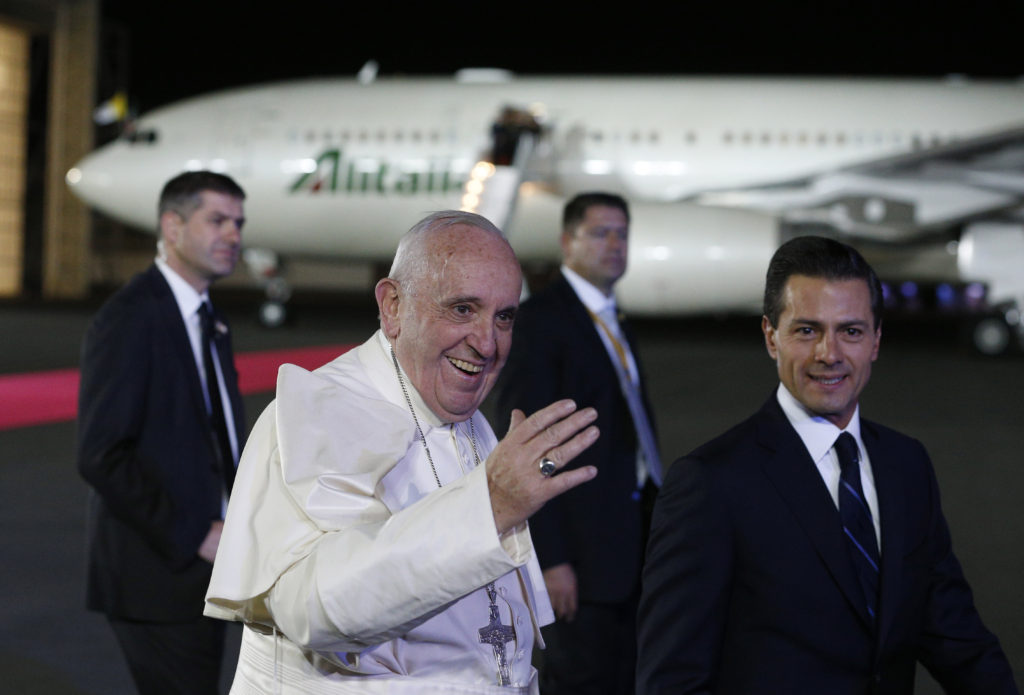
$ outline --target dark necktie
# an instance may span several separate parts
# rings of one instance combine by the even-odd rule
[[[863,492],[859,467],[859,453],[855,439],[848,432],[842,432],[833,445],[837,453],[841,470],[839,496],[839,507],[844,533],[857,575],[863,590],[869,615],[874,621],[878,596],[879,554],[872,517]]]
[[[200,305],[199,312],[202,335],[201,339],[204,368],[206,375],[206,388],[208,397],[210,422],[215,437],[219,462],[227,491],[230,492],[233,482],[235,469],[233,455],[226,423],[226,419],[215,368],[212,348],[215,340],[215,330],[213,317],[208,303],[204,302]]]

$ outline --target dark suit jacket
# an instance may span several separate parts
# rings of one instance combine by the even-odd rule
[[[569,561],[577,574],[580,600],[608,603],[624,601],[638,586],[642,555],[642,508],[635,498],[637,439],[627,402],[622,394],[615,369],[594,324],[569,282],[560,274],[552,284],[523,303],[517,314],[510,356],[498,383],[496,431],[507,431],[512,408],[519,408],[529,415],[559,399],[572,397],[580,408],[591,406],[597,409],[600,439],[568,466],[596,465],[598,477],[552,500],[530,519],[531,534],[542,569]],[[628,325],[622,326],[639,366],[639,360]]]
[[[673,464],[668,473],[654,512],[639,616],[638,693],[644,695],[706,693],[912,694],[917,659],[952,693],[1016,693],[1010,667],[995,637],[985,629],[973,605],[971,592],[953,553],[930,460],[920,442],[862,419],[862,438],[868,452],[877,489],[881,532],[881,569],[878,625],[871,625],[844,541],[837,509],[803,443],[786,418],[774,395],[755,416]]]
[[[82,350],[77,464],[80,473],[92,488],[89,504],[87,606],[117,618],[171,623],[200,617],[212,566],[196,554],[213,520],[221,518],[222,480],[216,456],[216,445],[205,408],[200,378],[184,323],[170,287],[155,265],[135,277],[103,305],[86,334]],[[244,418],[228,333],[218,344],[218,353],[230,397],[239,447],[244,443]]]

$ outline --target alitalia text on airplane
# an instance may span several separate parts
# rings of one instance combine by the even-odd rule
[[[315,160],[315,165],[297,177],[288,189],[291,194],[304,193],[337,193],[360,194],[372,193],[406,195],[429,193],[456,193],[462,190],[467,172],[457,169],[455,161],[448,159],[426,159],[406,160],[396,164],[382,158],[366,157],[345,159],[340,148],[331,148],[323,151]]]

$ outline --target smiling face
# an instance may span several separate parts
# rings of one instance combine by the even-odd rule
[[[185,218],[179,212],[168,210],[162,213],[160,223],[166,261],[174,270],[200,293],[206,290],[214,280],[232,273],[239,257],[241,242],[241,230],[244,223],[243,203],[241,199],[222,193],[208,190],[200,193],[200,205]]]
[[[399,362],[427,406],[445,422],[459,422],[469,418],[487,396],[507,358],[511,341],[513,321],[521,290],[520,268],[511,249],[499,236],[465,225],[457,225],[428,233],[423,243],[425,262],[417,265],[423,269],[413,278],[380,280],[376,289],[383,330],[393,344]]]
[[[783,293],[782,311],[774,328],[766,316],[761,321],[769,354],[776,360],[780,380],[787,389],[809,412],[827,419],[841,429],[846,427],[855,411],[860,394],[870,378],[871,365],[878,356],[881,328],[875,329],[868,286],[862,279],[839,280],[793,275],[787,280]]]

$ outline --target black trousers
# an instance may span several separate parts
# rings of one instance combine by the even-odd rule
[[[574,620],[570,622],[559,620],[541,630],[547,647],[540,656],[540,695],[631,695],[634,691],[636,656],[636,613],[638,596],[626,602],[617,604],[580,603]]]
[[[540,673],[540,695],[633,695],[635,688],[636,651],[636,616],[639,599],[639,587],[632,596],[623,602],[611,604],[580,601],[575,618],[571,623],[561,620],[541,629],[547,648],[539,653],[536,660]],[[649,532],[651,515],[659,489],[648,478],[636,497],[642,514],[640,547],[645,548]]]
[[[161,623],[129,621],[107,616],[125,657],[140,695],[217,695],[221,665],[224,649],[226,624],[222,621],[204,617],[189,623]]]

